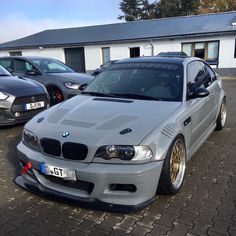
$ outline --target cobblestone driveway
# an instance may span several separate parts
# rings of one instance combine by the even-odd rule
[[[220,132],[214,132],[187,165],[187,170],[186,179],[182,189],[176,196],[160,196],[153,204],[138,212],[130,214],[118,214],[80,208],[80,207],[44,199],[23,190],[14,184],[14,178],[20,171],[16,156],[16,146],[20,139],[22,130],[22,126],[0,129],[0,235],[77,235],[81,236],[86,235],[122,235],[126,234],[133,235],[226,235],[236,235],[236,210],[235,206],[236,200],[236,80],[224,80],[224,86],[227,93],[228,111],[228,116],[226,128]]]

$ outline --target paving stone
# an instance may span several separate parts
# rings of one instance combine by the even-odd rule
[[[153,228],[153,226],[154,222],[160,219],[161,217],[161,215],[157,216],[153,216],[153,215],[148,213],[144,213],[143,218],[138,221],[137,224],[144,227],[151,229]]]
[[[203,235],[206,234],[206,233],[211,226],[212,228],[212,224],[214,223],[210,224],[205,223],[198,221],[194,221],[194,224],[191,230],[188,231],[188,233],[193,234],[199,235]]]
[[[169,227],[164,225],[158,224],[154,224],[153,229],[150,233],[147,234],[147,236],[158,236],[156,235],[161,236],[166,235],[168,231],[172,230],[173,229],[171,228],[175,226],[170,227],[172,226]]]
[[[221,220],[231,222],[233,223],[232,216],[232,212],[230,211],[224,210],[220,210],[219,212],[218,210],[218,215],[216,216],[214,216],[214,220]]]
[[[187,233],[191,228],[191,226],[184,224],[176,222],[174,222],[174,226],[172,230],[167,233],[168,236],[179,236],[186,235]]]
[[[104,221],[101,224],[97,225],[96,226],[97,229],[100,229],[105,231],[108,232],[112,231],[113,226],[114,226],[119,223],[121,223],[122,219],[122,217],[116,216],[109,214],[108,213],[105,217]]]
[[[176,219],[177,222],[192,226],[194,221],[194,219],[198,217],[198,214],[196,214],[188,212],[181,212],[180,216]]]
[[[131,231],[130,235],[135,236],[141,236],[145,235],[150,232],[151,232],[151,229],[149,228],[144,227],[140,225],[137,224],[133,226],[133,230]]]
[[[17,227],[15,231],[12,231],[12,234],[16,236],[30,236],[32,235],[32,231],[37,229],[39,227],[36,225],[28,223],[30,222],[26,222],[19,227]],[[12,225],[12,222],[11,223]]]
[[[98,224],[97,221],[92,220],[88,219],[86,220],[80,224],[79,229],[80,231],[88,234],[92,232],[94,226]]]
[[[123,229],[127,232],[129,232],[133,230],[132,225],[133,227],[134,223],[138,221],[138,218],[132,217],[134,216],[125,215],[124,219],[119,223],[116,224],[113,228],[113,229],[115,228],[119,228]]]
[[[34,234],[42,236],[40,235],[46,235],[50,232],[55,230],[59,225],[55,224],[51,224],[53,223],[51,222],[46,221],[45,223],[36,229],[31,232]]]
[[[115,236],[128,235],[129,232],[130,234],[130,231],[127,232],[126,230],[118,228],[117,228],[113,229],[113,230],[110,235]]]
[[[213,227],[208,230],[215,232],[216,233],[227,235],[229,235],[228,230],[231,225],[232,227],[232,223],[227,221],[222,220],[218,220],[214,219],[214,223]]]
[[[92,236],[104,236],[109,235],[109,233],[105,231],[101,230],[95,228],[92,232],[87,235]]]
[[[164,213],[158,221],[156,221],[157,224],[166,225],[164,226],[172,227],[174,222],[176,221],[177,218],[178,220],[178,215],[171,214],[167,213]]]

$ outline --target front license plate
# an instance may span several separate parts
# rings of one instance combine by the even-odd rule
[[[42,174],[47,175],[55,176],[61,178],[65,179],[66,180],[76,180],[76,177],[75,170],[71,170],[67,168],[63,168],[55,166],[49,165],[50,164],[41,163],[40,167],[41,171]]]
[[[44,101],[38,101],[40,102],[29,103],[25,104],[25,110],[32,110],[41,108],[45,106],[45,105]]]

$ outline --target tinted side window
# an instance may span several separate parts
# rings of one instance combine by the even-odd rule
[[[4,67],[6,69],[10,69],[8,68],[12,69],[12,61],[9,59],[0,59],[0,65]]]
[[[193,91],[198,87],[200,87],[204,86],[204,80],[206,76],[203,65],[200,61],[195,61],[190,63],[189,62],[187,69],[187,98],[192,95]]]
[[[198,83],[200,85],[199,83],[201,83],[201,80],[204,78],[205,74],[203,66],[200,62],[201,61],[195,61],[190,63],[189,64],[187,70],[188,82],[189,84]]]
[[[33,68],[33,66],[29,63],[22,60],[15,60],[15,65],[14,72],[19,73],[24,73],[28,70],[32,70]]]
[[[204,64],[204,68],[206,76],[207,86],[204,87],[208,87],[212,82],[216,80],[216,77],[214,71],[206,64]]]

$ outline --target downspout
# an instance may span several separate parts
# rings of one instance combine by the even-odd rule
[[[151,56],[154,56],[154,46],[152,40],[150,40],[151,50]]]

